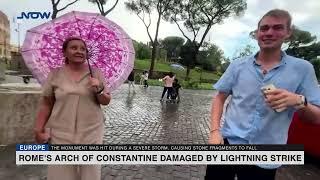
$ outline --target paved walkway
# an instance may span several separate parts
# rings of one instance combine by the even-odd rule
[[[203,91],[183,90],[181,104],[160,103],[160,97],[162,89],[159,87],[150,87],[146,89],[136,86],[135,92],[129,90],[125,84],[120,89],[113,93],[113,99],[109,106],[104,108],[106,119],[106,132],[104,138],[104,143],[117,144],[181,144],[203,144],[207,142],[208,137],[209,119],[208,120],[211,101],[214,91]],[[142,180],[202,180],[205,173],[205,166],[180,166],[122,165],[102,166],[102,180],[127,180],[131,179]],[[1,161],[0,168],[0,180],[42,180],[46,179],[46,171],[45,166],[15,166],[15,151],[14,147],[3,147],[0,156]],[[277,180],[316,180],[320,179],[320,168],[310,164],[303,166],[299,166],[285,167],[280,169],[277,174]]]

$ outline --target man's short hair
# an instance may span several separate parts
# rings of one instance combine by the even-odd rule
[[[279,9],[274,9],[269,11],[264,15],[263,16],[258,23],[258,30],[260,25],[260,24],[263,18],[268,17],[283,18],[287,19],[287,29],[290,30],[292,29],[291,25],[292,21],[292,18],[289,12],[285,10]]]

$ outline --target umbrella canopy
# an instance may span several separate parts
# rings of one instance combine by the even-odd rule
[[[24,60],[27,66],[40,84],[44,83],[50,71],[55,68],[60,67],[64,64],[64,59],[62,51],[62,45],[65,39],[72,37],[81,37],[86,43],[88,48],[89,62],[92,67],[99,68],[106,78],[108,90],[113,91],[118,87],[126,80],[133,68],[134,64],[134,50],[131,38],[126,33],[121,27],[99,14],[73,11],[41,25],[28,30],[21,51]]]
[[[185,69],[182,65],[178,64],[171,64],[170,67],[174,68],[172,69],[180,70],[184,70]]]

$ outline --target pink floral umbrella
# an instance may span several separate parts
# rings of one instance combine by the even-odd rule
[[[123,29],[113,22],[104,17],[99,14],[94,13],[80,12],[73,11],[41,25],[28,30],[21,51],[24,60],[27,66],[31,71],[34,77],[38,80],[40,84],[44,83],[50,70],[54,68],[60,67],[64,64],[64,60],[62,50],[62,45],[64,40],[70,37],[81,37],[86,43],[89,50],[89,60],[90,66],[99,68],[105,76],[109,90],[109,91],[113,91],[125,81],[132,70],[134,65],[134,58],[135,56],[131,38],[127,35]]]

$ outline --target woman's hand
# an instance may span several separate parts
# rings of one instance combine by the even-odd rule
[[[90,77],[89,81],[89,85],[91,89],[95,92],[97,92],[102,88],[102,84],[100,82],[97,78]]]
[[[36,143],[41,144],[48,143],[48,142],[50,138],[50,133],[48,132],[39,131],[35,131],[35,137]]]

